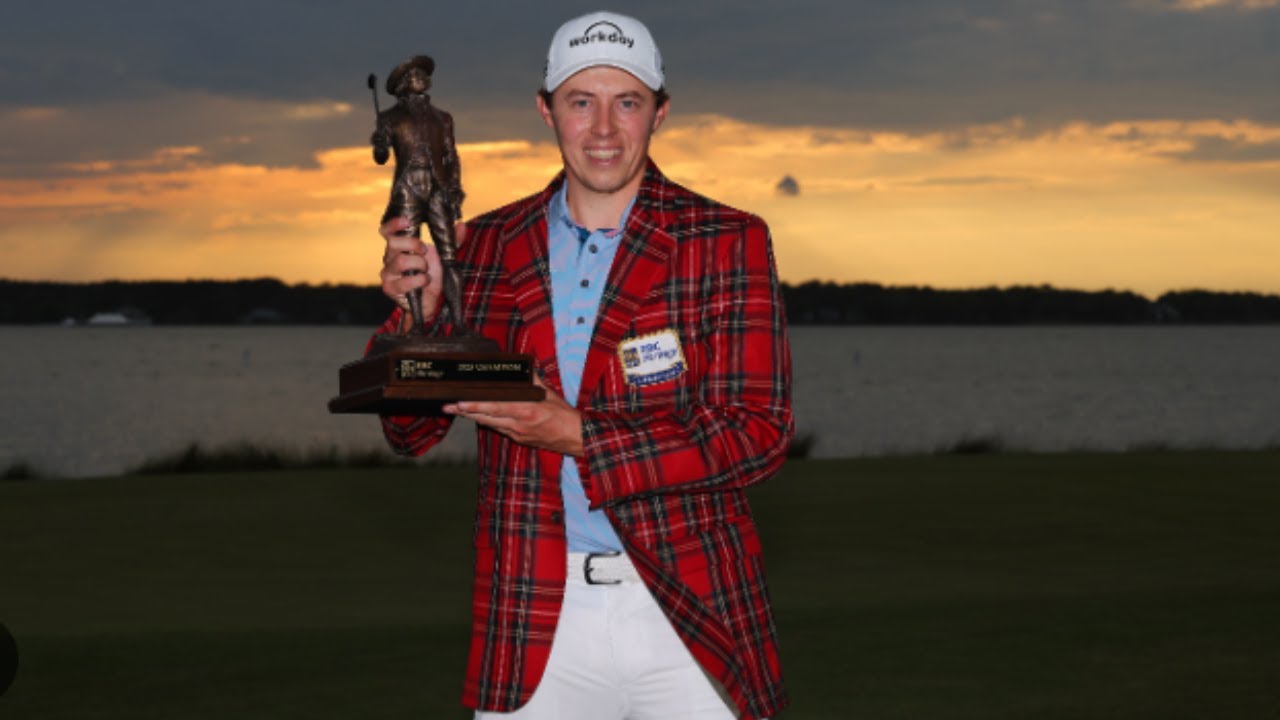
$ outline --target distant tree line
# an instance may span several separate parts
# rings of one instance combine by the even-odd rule
[[[957,290],[940,290],[927,287],[887,287],[870,283],[845,284],[811,282],[783,287],[789,321],[795,324],[1062,324],[1219,323],[1280,323],[1280,295],[1193,290],[1164,293],[1154,301],[1131,291],[1087,291],[1060,289],[1045,285]]]
[[[57,323],[69,320],[85,322],[98,313],[123,312],[135,317],[145,317],[155,324],[176,325],[275,323],[282,324],[379,324],[387,315],[392,305],[378,287],[349,285],[288,285],[274,278],[229,281],[154,281],[132,282],[113,281],[81,284],[0,280],[0,323]]]
[[[889,287],[867,283],[844,284],[816,282],[782,286],[789,321],[794,324],[1131,324],[1154,323],[1280,323],[1280,295],[1192,290],[1167,293],[1154,300],[1130,291],[1080,291],[1041,286],[947,290],[924,287]],[[377,286],[286,284],[274,279],[226,281],[56,283],[0,280],[0,324],[41,324],[87,321],[98,313],[115,312],[165,325],[232,324],[334,324],[377,325],[392,308]]]

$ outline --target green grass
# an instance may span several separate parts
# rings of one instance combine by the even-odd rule
[[[1280,453],[1175,453],[961,456],[794,462],[751,496],[762,531],[793,707],[783,718],[1280,718]],[[20,674],[0,705],[4,720],[117,719],[468,718],[458,705],[467,640],[474,470],[466,465],[404,469],[352,469],[0,483],[0,620],[15,634],[22,652]]]
[[[130,475],[156,475],[219,472],[337,469],[366,469],[413,466],[415,461],[394,455],[382,450],[343,453],[334,448],[303,453],[262,447],[247,443],[211,448],[192,443],[178,452],[149,460],[123,474]]]

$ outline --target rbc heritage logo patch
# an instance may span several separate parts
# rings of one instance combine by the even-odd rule
[[[620,344],[618,352],[626,382],[630,385],[640,387],[661,383],[675,378],[685,372],[687,366],[679,339],[675,332],[670,329],[630,339]]]

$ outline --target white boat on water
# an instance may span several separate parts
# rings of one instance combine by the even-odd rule
[[[136,308],[123,308],[117,311],[101,312],[95,313],[84,323],[89,326],[150,326],[152,322],[151,318]]]

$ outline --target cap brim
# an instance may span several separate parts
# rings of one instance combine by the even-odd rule
[[[662,88],[662,84],[660,80],[653,78],[646,79],[644,71],[635,65],[624,61],[593,58],[564,68],[554,77],[547,77],[544,83],[544,87],[548,92],[552,92],[575,74],[587,69],[594,67],[608,66],[623,70],[630,74],[650,89],[656,92]]]

